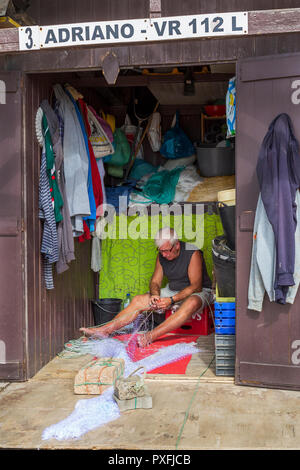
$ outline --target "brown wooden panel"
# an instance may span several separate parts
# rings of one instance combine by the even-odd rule
[[[59,49],[38,51],[5,57],[5,67],[11,70],[22,70],[28,72],[47,72],[80,71],[89,69],[99,70],[101,66],[101,60],[107,51],[113,51],[118,58],[120,67],[139,67],[170,66],[184,64],[190,65],[215,63],[219,61],[226,62],[253,56],[295,52],[298,48],[300,33],[268,37],[244,37],[236,39],[232,38],[201,40],[193,40],[166,42],[159,44],[135,45],[106,48],[98,47],[71,48],[64,50]]]
[[[23,376],[24,348],[24,296],[22,280],[24,273],[23,269],[22,244],[23,237],[22,228],[22,163],[21,140],[21,120],[22,114],[20,84],[20,73],[0,73],[0,78],[5,84],[6,92],[0,105],[0,119],[1,123],[0,134],[0,146],[1,150],[0,173],[0,257],[1,261],[0,278],[0,340],[5,346],[5,357],[1,359],[0,380],[6,380],[6,370],[9,375],[9,379],[19,380]]]
[[[298,366],[274,364],[261,364],[246,362],[241,362],[239,366],[240,370],[241,377],[246,376],[251,377],[251,380],[244,381],[249,385],[259,386],[266,387],[266,377],[268,377],[268,381],[267,386],[274,388],[282,388],[282,383],[285,383],[288,388],[292,388],[299,389],[299,381],[300,367]]]
[[[258,80],[272,79],[297,76],[300,74],[300,65],[298,60],[298,54],[291,54],[281,55],[281,60],[282,68],[278,70],[278,58],[275,54],[272,60],[270,57],[268,60],[268,67],[264,67],[264,57],[260,57],[257,61],[257,66],[253,67],[253,63],[251,59],[243,64],[240,77],[242,82]]]
[[[19,41],[18,32],[17,28],[11,28],[7,29],[4,29],[0,30],[0,54],[1,52],[5,52],[14,51],[15,52],[19,50]]]
[[[87,0],[83,2],[79,0],[66,0],[62,2],[58,0],[52,0],[50,9],[48,4],[40,0],[33,0],[27,13],[34,18],[38,24],[43,25],[60,24],[76,22],[101,21],[106,21],[112,19],[143,18],[149,16],[149,0],[131,0],[121,1],[101,0]]]
[[[184,14],[188,15],[197,12],[201,14],[219,12],[231,12],[258,10],[267,10],[275,8],[279,9],[294,8],[299,7],[299,2],[296,0],[230,0],[225,2],[218,0],[186,0],[184,3]],[[166,16],[179,15],[183,13],[183,5],[181,0],[162,0],[162,16]]]
[[[248,230],[237,229],[237,354],[237,383],[254,385],[257,380],[260,386],[274,386],[284,388],[300,388],[300,375],[292,356],[296,342],[300,339],[299,334],[300,330],[299,305],[300,298],[298,291],[294,304],[280,305],[270,301],[265,294],[262,312],[257,312],[247,309],[248,303],[248,288],[253,234],[250,225]],[[237,140],[237,217],[248,211],[255,212],[259,191],[256,173],[256,165],[260,146],[271,122],[279,113],[289,113],[293,123],[296,136],[300,142],[300,124],[299,105],[293,104],[291,98],[292,90],[292,83],[295,79],[299,80],[300,72],[298,77],[294,75],[293,63],[296,56],[282,57],[278,56],[256,60],[241,62],[238,70],[243,72],[244,63],[247,71],[255,79],[246,82],[238,81]],[[261,69],[267,71],[269,67],[275,71],[275,64],[278,71],[282,71],[283,77],[271,80],[255,80]],[[292,70],[291,77],[286,77],[286,69]]]
[[[25,375],[24,366],[22,362],[14,361],[16,362],[8,362],[4,364],[0,363],[0,380],[7,381],[23,381]]]

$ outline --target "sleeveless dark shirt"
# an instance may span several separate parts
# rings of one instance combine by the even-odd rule
[[[170,289],[175,291],[179,291],[185,288],[190,285],[190,281],[188,275],[188,269],[190,262],[192,256],[195,251],[198,251],[197,247],[193,247],[193,249],[186,249],[186,243],[180,241],[180,253],[178,257],[173,260],[166,260],[159,252],[159,260],[163,270],[164,276],[166,276],[168,280]],[[212,284],[207,272],[207,270],[203,255],[203,251],[199,250],[202,256],[202,288],[211,288]]]

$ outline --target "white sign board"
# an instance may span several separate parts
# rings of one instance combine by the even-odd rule
[[[243,12],[231,13],[192,15],[177,17],[155,18],[102,22],[96,22],[46,26],[27,26],[19,28],[19,42],[20,50],[28,50],[75,46],[100,45],[123,43],[139,43],[213,37],[219,37],[239,35],[244,35],[248,33],[248,12]]]

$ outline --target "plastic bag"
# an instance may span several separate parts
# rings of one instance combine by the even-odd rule
[[[165,170],[159,171],[153,174],[149,179],[143,188],[142,195],[150,200],[155,202],[159,204],[167,204],[172,202],[174,198],[175,193],[180,174],[184,167],[180,167],[174,169],[170,171]]]
[[[108,124],[111,129],[112,133],[116,132],[115,131],[116,126],[115,125],[115,116],[110,114],[105,114],[103,110],[101,110],[100,115],[101,113],[101,118],[106,121],[107,125]]]
[[[187,157],[192,156],[195,152],[195,148],[190,140],[184,132],[179,126],[179,114],[177,110],[176,115],[176,121],[175,126],[168,130],[165,135],[163,139],[163,143],[160,149],[160,152],[164,157],[173,159]]]
[[[228,88],[226,96],[226,111],[227,131],[227,138],[235,136],[236,130],[236,77],[234,77],[229,80]]]
[[[145,160],[138,159],[140,160],[135,160],[135,161],[129,175],[131,179],[140,180],[143,176],[147,174],[156,172],[158,168],[159,167],[156,167],[150,163],[143,161]]]
[[[123,178],[123,167],[119,166],[111,165],[109,162],[107,168],[107,173],[111,176],[115,177],[116,178]]]
[[[120,128],[116,128],[116,129],[113,135],[114,139],[114,146],[115,150],[110,159],[109,160],[110,165],[119,166],[125,166],[129,161],[131,153],[130,145],[124,133]]]
[[[138,132],[138,130],[137,126],[133,125],[128,114],[126,114],[124,125],[121,128],[123,132],[124,132],[129,143],[133,154],[133,146],[135,142],[135,149],[136,149],[142,134],[143,129],[141,127]],[[144,159],[143,146],[141,145],[139,150],[136,156],[136,158],[140,159]],[[138,135],[136,136],[137,131]]]
[[[94,153],[97,160],[98,159],[110,155],[114,153],[114,148],[111,141],[106,132],[104,128],[105,126],[101,125],[100,118],[96,114],[94,110],[90,107],[88,107],[88,119],[91,129],[91,135],[89,139],[93,148]]]
[[[152,114],[150,127],[148,133],[148,138],[151,148],[153,152],[157,152],[160,150],[161,144],[161,117],[160,113],[156,112]]]

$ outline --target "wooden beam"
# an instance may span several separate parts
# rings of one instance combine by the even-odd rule
[[[293,9],[282,9],[270,10],[252,11],[248,12],[248,34],[240,35],[246,37],[268,35],[275,35],[291,33],[300,33],[300,8],[295,8]],[[38,51],[19,51],[18,28],[9,28],[0,30],[0,54],[8,53],[34,53]],[[70,46],[64,49],[76,49],[90,47],[103,47],[108,48],[107,43],[103,46],[99,45],[91,46]],[[199,41],[204,40],[206,41],[210,38],[194,38]],[[109,47],[118,47],[120,44],[115,43]],[[144,43],[138,43],[146,46],[151,44],[150,42],[146,44]],[[238,42],[239,36],[234,36],[234,37]],[[126,46],[126,43],[121,43],[122,46]],[[130,43],[130,47],[134,47],[134,45]],[[227,36],[222,39],[226,40]],[[181,42],[179,40],[173,42]],[[217,39],[215,37],[211,39]]]
[[[18,29],[16,28],[3,28],[5,29],[0,29],[0,53],[14,52],[18,52],[19,50],[19,42]]]
[[[105,86],[128,87],[148,86],[152,83],[184,83],[185,76],[183,73],[176,75],[133,75],[119,76],[114,84],[108,84],[104,77],[84,77],[72,80],[72,84],[75,88],[78,87],[97,88]],[[198,73],[194,73],[193,76],[195,82],[227,82],[234,75],[231,73],[208,73],[204,74]]]
[[[261,35],[295,33],[300,32],[300,7],[295,9],[280,9],[256,11],[252,11],[248,12],[248,36],[256,36]]]

